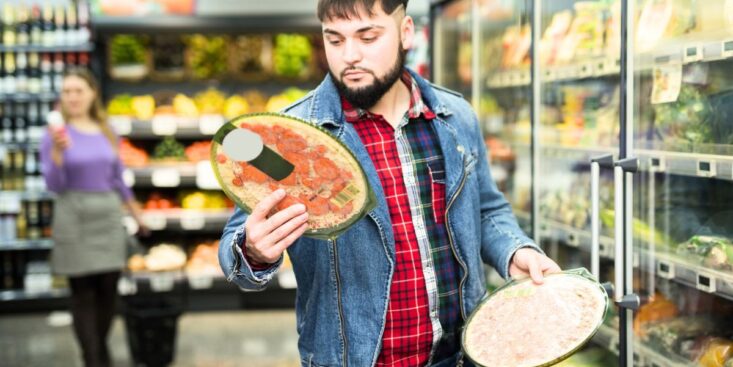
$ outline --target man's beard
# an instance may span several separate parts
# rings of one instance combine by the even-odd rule
[[[401,76],[403,71],[406,52],[400,44],[396,62],[383,78],[379,78],[370,70],[357,67],[350,67],[342,71],[339,79],[329,70],[329,72],[341,96],[347,100],[353,106],[362,109],[367,110],[373,107]],[[353,89],[347,87],[343,80],[344,72],[358,70],[371,74],[374,78],[374,82],[370,85]]]

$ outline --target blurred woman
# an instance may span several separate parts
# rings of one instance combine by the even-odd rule
[[[126,207],[143,232],[147,231],[141,220],[141,211],[130,189],[123,182],[122,173],[124,168],[117,151],[118,139],[108,124],[102,106],[98,85],[91,72],[84,68],[72,68],[65,73],[60,101],[64,125],[54,124],[49,118],[49,128],[41,143],[41,156],[44,177],[49,190],[57,194],[52,225],[54,245],[51,257],[53,273],[68,277],[71,290],[71,309],[75,334],[80,345],[84,362],[86,367],[111,366],[111,361],[106,341],[114,315],[118,279],[126,260],[126,233],[122,223],[122,205]]]

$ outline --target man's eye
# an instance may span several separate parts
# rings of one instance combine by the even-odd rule
[[[331,45],[336,46],[341,44],[341,40],[337,40],[338,39],[334,40],[328,40],[328,41]]]
[[[370,43],[376,40],[376,37],[362,37],[362,41],[366,43]]]

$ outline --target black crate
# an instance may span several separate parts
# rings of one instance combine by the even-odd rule
[[[164,367],[170,365],[174,360],[177,329],[177,320],[181,313],[181,307],[171,302],[147,300],[145,301],[128,301],[125,308],[125,323],[127,331],[127,337],[132,358],[136,366],[157,367]]]

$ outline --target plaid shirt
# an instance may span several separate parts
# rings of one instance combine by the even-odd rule
[[[431,125],[436,115],[423,103],[420,90],[406,70],[401,79],[411,90],[410,108],[395,130],[382,116],[352,107],[346,100],[341,99],[346,120],[354,126],[371,158],[384,190],[395,237],[396,263],[390,291],[390,298],[381,352],[377,362],[377,366],[421,366],[438,361],[459,352],[459,330],[462,325],[458,293],[460,269],[449,244],[445,220],[446,202],[444,162],[437,137]]]

